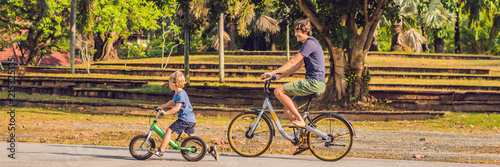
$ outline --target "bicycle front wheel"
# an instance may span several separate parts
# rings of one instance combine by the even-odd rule
[[[146,139],[147,135],[142,134],[144,135],[139,135],[133,138],[130,143],[129,146],[129,151],[131,155],[135,158],[139,160],[144,160],[150,158],[153,154],[149,152],[149,149],[154,148],[155,148],[155,143],[151,136],[147,142]]]
[[[264,153],[269,147],[272,141],[271,124],[269,120],[262,116],[258,121],[257,119],[259,113],[255,112],[248,112],[240,114],[233,119],[229,126],[228,131],[228,140],[231,147],[235,152],[242,156],[247,157],[255,157],[260,155]],[[255,128],[254,133],[250,132],[251,126],[257,121],[257,125]]]
[[[196,136],[191,136],[186,139],[185,139],[181,145],[181,147],[190,148],[194,151],[185,150],[181,150],[181,153],[184,158],[189,161],[197,161],[201,160],[205,156],[207,148],[206,149],[206,144],[200,137]]]
[[[308,134],[308,142],[311,152],[318,158],[325,161],[336,161],[341,159],[347,155],[351,148],[353,140],[353,130],[350,125],[337,115],[324,115],[314,119],[314,122],[317,127],[315,128],[329,135],[329,139],[325,139],[310,132]]]

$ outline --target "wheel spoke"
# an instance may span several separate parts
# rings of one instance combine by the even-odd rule
[[[316,129],[328,134],[334,140],[329,141],[311,133],[309,133],[308,138],[311,150],[315,156],[323,160],[333,161],[338,160],[342,158],[347,154],[351,147],[352,141],[352,135],[348,125],[342,121],[338,118],[333,116],[325,116],[316,120],[315,123],[317,127]]]
[[[266,151],[271,141],[271,136],[270,127],[269,123],[262,118],[257,122],[257,126],[252,134],[246,135],[251,126],[253,126],[256,120],[257,114],[250,113],[252,114],[246,114],[240,115],[235,118],[230,125],[228,135],[228,139],[230,144],[234,151],[243,156],[257,156],[261,154]]]

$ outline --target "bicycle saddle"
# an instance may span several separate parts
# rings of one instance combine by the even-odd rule
[[[319,98],[321,95],[321,93],[316,93],[309,96],[312,96],[314,98]]]

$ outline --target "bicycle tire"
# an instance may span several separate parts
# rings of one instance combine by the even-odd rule
[[[181,147],[189,147],[196,148],[195,151],[196,152],[192,152],[187,150],[181,150],[181,153],[184,158],[188,161],[198,161],[204,158],[205,155],[207,151],[206,144],[204,141],[204,140],[197,136],[191,136],[187,138],[182,142]]]
[[[353,130],[348,122],[347,122],[339,116],[331,114],[326,115],[321,115],[313,119],[317,129],[333,137],[333,141],[327,144],[326,140],[308,131],[308,137],[307,141],[311,151],[317,158],[326,161],[336,161],[341,159],[347,155],[350,150],[352,146],[353,138]]]
[[[147,144],[146,142],[146,147],[144,148],[139,148],[143,141],[146,140],[147,135],[143,134],[142,135],[138,135],[134,137],[131,141],[129,145],[129,151],[132,156],[136,159],[139,160],[145,160],[150,158],[153,154],[149,152],[150,147],[151,148],[155,148],[155,143],[153,139],[151,137],[148,142]],[[138,152],[140,151],[141,153]]]
[[[228,128],[228,140],[231,147],[236,153],[244,157],[255,157],[259,156],[268,150],[273,138],[272,125],[269,119],[263,115],[261,117],[258,125],[263,125],[256,127],[254,134],[251,137],[246,134],[255,121],[255,118],[260,114],[257,112],[246,112],[238,115],[233,119]],[[250,147],[251,144],[256,144],[257,146]],[[262,139],[262,141],[258,140]]]

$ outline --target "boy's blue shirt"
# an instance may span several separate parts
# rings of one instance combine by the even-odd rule
[[[191,104],[188,96],[184,89],[181,91],[173,96],[174,104],[174,105],[180,102],[182,102],[183,103],[180,109],[177,113],[178,115],[178,119],[185,120],[183,121],[189,122],[196,123],[195,115],[193,111],[193,108]]]

